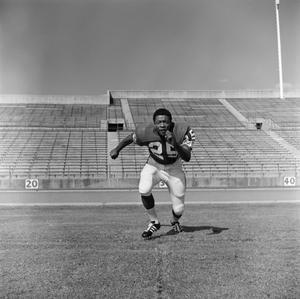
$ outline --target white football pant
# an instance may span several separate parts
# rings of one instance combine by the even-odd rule
[[[163,165],[156,162],[151,159],[151,164],[147,163],[142,170],[140,176],[139,189],[139,193],[146,196],[150,195],[154,186],[158,184],[161,180],[167,185],[169,192],[171,198],[173,211],[178,215],[182,215],[184,208],[184,202],[186,186],[186,180],[184,171],[182,169],[182,165],[180,160],[172,164],[168,165]]]

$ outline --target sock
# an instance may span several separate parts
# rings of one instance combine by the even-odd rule
[[[177,222],[181,217],[183,215],[179,215],[175,214],[174,210],[172,209],[173,220]]]
[[[155,221],[153,222],[158,223],[159,222],[154,205],[155,205],[154,200],[154,198],[152,194],[148,195],[141,195],[142,202],[150,219],[150,221]]]
[[[142,202],[144,207],[148,210],[148,209],[152,209],[154,207],[155,201],[154,203],[154,198],[152,194],[152,193],[149,195],[141,195]]]
[[[157,216],[155,208],[154,207],[150,209],[147,209],[146,211],[148,215],[150,220],[150,221],[154,221],[155,223],[159,223],[158,216]]]

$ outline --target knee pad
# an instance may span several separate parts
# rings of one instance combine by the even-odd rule
[[[153,208],[154,206],[154,198],[151,192],[150,195],[141,195],[142,202],[144,207],[148,210]]]

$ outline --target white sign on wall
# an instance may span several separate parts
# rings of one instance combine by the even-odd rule
[[[30,190],[37,190],[39,187],[39,183],[38,179],[26,179],[25,182],[25,189]]]
[[[284,186],[296,186],[296,178],[294,177],[284,177]]]

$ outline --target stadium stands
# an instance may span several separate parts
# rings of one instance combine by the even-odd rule
[[[129,99],[129,104],[135,124],[147,123],[152,121],[152,115],[154,110],[160,107],[165,107],[171,111],[175,120],[190,123],[196,133],[197,139],[194,146],[191,162],[183,164],[188,176],[214,176],[225,177],[256,176],[293,175],[299,173],[300,157],[296,157],[269,136],[264,131],[256,130],[255,127],[249,130],[248,125],[237,120],[221,103],[218,99],[177,99],[150,99],[146,101],[143,99]],[[136,154],[136,146],[120,155],[125,174],[141,167],[145,161],[145,156],[146,152],[142,151]],[[266,117],[263,111],[266,106],[269,110],[271,108],[261,101],[255,101],[256,105],[255,109],[262,112],[260,114]],[[247,115],[247,107],[251,112],[252,106],[247,104],[245,110],[241,109],[243,113]],[[291,105],[294,109],[298,102],[293,100]],[[121,140],[127,133],[123,132],[119,135]],[[294,135],[299,137],[299,133],[295,131]],[[238,106],[239,109],[245,106]],[[269,101],[269,106],[273,103]],[[291,113],[293,109],[288,109]],[[298,115],[296,111],[294,116]]]
[[[197,137],[193,151],[193,157],[191,162],[185,164],[185,169],[190,172],[199,176],[221,176],[225,177],[232,176],[272,176],[276,173],[280,175],[282,173],[287,173],[294,174],[297,162],[294,156],[285,149],[281,147],[263,131],[242,129],[238,130],[214,129],[196,129],[195,132]]]
[[[113,99],[110,105],[82,104],[20,104],[0,103],[0,177],[5,178],[25,178],[29,177],[60,178],[103,178],[116,177],[127,178],[138,178],[139,173],[145,162],[148,152],[146,148],[131,145],[119,155],[117,168],[112,166],[108,157],[110,140],[107,123],[123,121],[124,125],[116,134],[117,142],[131,132],[132,128],[125,120],[132,119],[136,125],[152,122],[153,111],[161,107],[169,109],[176,121],[189,123],[195,131],[196,137],[191,161],[183,164],[188,177],[218,177],[222,178],[237,177],[266,177],[290,175],[299,177],[300,169],[300,157],[297,153],[300,149],[300,99],[287,99],[283,101],[278,99],[227,99],[227,102],[250,121],[245,123],[237,119],[219,99],[191,98],[130,98],[126,99],[129,109],[123,112],[120,99]],[[269,120],[272,125],[262,131],[248,124],[257,119]],[[271,136],[266,130],[272,130],[297,150],[292,152]]]
[[[130,144],[128,148],[120,153],[120,160],[122,168],[122,176],[125,177],[138,177],[140,172],[144,165],[145,164],[148,153],[148,151],[146,147],[142,147],[136,146],[134,144]],[[119,130],[118,135],[119,141],[131,133],[128,131],[120,131]]]
[[[254,119],[258,118],[267,120],[271,120],[271,121],[282,129],[288,129],[286,128],[296,129],[294,128],[300,129],[300,104],[299,106],[300,98],[288,98],[283,100],[279,99],[269,98],[271,99],[248,99],[232,99],[226,100],[242,113],[246,118],[250,119]]]
[[[241,123],[216,99],[150,99],[146,101],[143,99],[130,99],[129,104],[136,124],[148,122],[152,122],[152,113],[158,108],[163,107],[168,109],[173,115],[175,120],[181,122],[187,122],[193,124],[193,127],[240,127]]]
[[[0,127],[39,127],[74,128],[72,127],[81,128],[99,128],[102,119],[107,119],[107,105],[91,105],[71,104],[67,105],[61,104],[0,104]]]
[[[277,134],[283,138],[292,145],[300,151],[300,128],[299,130],[281,129],[283,130],[278,129],[280,130],[274,130]]]
[[[75,176],[82,177],[97,176],[106,177],[107,169],[106,134],[107,133],[95,130],[50,130],[45,129],[35,130],[31,129],[15,130],[10,128],[0,130],[2,145],[0,149],[0,156],[1,176],[30,177],[54,177]]]

